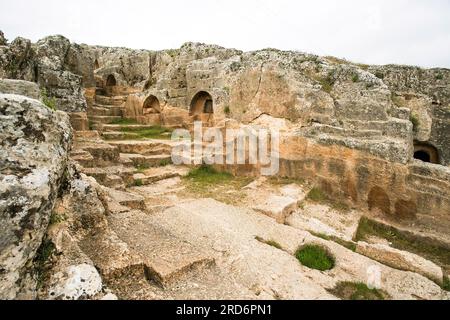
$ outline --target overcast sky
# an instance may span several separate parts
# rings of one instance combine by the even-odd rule
[[[285,0],[66,0],[0,0],[0,28],[10,40],[20,35],[35,41],[50,34],[62,34],[73,42],[154,50],[180,47],[184,42],[193,41],[217,44],[247,51],[270,47],[289,50],[297,50],[323,55],[331,55],[362,63],[377,64],[395,63],[417,65],[428,67],[450,67],[450,0],[317,0],[313,1]]]

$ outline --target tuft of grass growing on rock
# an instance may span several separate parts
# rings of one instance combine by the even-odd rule
[[[310,231],[311,234],[317,237],[327,241],[332,241],[354,252],[356,252],[357,244],[353,242],[344,240],[335,236],[330,236],[325,234],[312,232]]]
[[[139,187],[143,186],[143,182],[142,179],[138,179],[134,181],[134,186]]]
[[[226,115],[230,115],[231,114],[231,110],[229,106],[227,106],[224,108],[224,112]]]
[[[332,294],[342,299],[347,300],[384,300],[389,298],[387,294],[383,291],[376,289],[370,289],[367,285],[363,283],[343,282],[339,282],[334,289],[327,290]]]
[[[335,259],[326,249],[319,245],[306,245],[298,250],[296,253],[296,257],[301,264],[309,268],[321,271],[325,271],[330,270],[335,266]]]
[[[413,131],[416,132],[417,132],[418,129],[420,125],[420,122],[416,114],[411,114],[410,119],[411,123],[412,121],[413,127]]]
[[[260,242],[268,245],[280,250],[282,250],[282,246],[277,242],[273,240],[265,240],[262,238],[258,236],[256,236],[255,239]]]
[[[49,239],[45,238],[42,243],[37,252],[33,262],[34,264],[34,272],[37,282],[37,287],[40,288],[42,287],[46,279],[47,275],[47,271],[51,262],[51,258],[55,252],[56,248],[53,242]]]
[[[53,212],[50,217],[49,225],[53,225],[58,224],[65,221],[68,218],[63,214],[59,214],[55,212]]]
[[[42,103],[50,109],[54,111],[58,110],[57,109],[57,105],[56,100],[54,97],[49,97],[45,88],[41,90],[41,99]]]
[[[352,82],[356,83],[359,82],[360,78],[359,80],[359,75],[358,74],[354,74],[352,77]]]
[[[328,78],[320,79],[319,81],[322,86],[322,88],[325,92],[330,93],[331,93],[332,90],[334,85],[334,81],[330,78],[332,77],[326,77]]]

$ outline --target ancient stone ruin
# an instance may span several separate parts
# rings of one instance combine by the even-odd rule
[[[372,299],[450,299],[450,70],[399,66],[367,66],[335,58],[271,49],[249,52],[190,42],[175,50],[153,51],[78,45],[61,36],[51,36],[34,43],[21,37],[8,43],[0,31],[0,299],[348,299],[359,295]],[[229,143],[227,129],[255,130],[260,128],[279,131],[279,169],[274,177],[261,175],[261,162],[205,164],[205,159],[189,153],[192,165],[173,165],[172,151],[183,143],[204,148],[209,143],[170,139],[177,128],[193,134],[196,122],[202,121],[201,133],[215,127]],[[368,290],[361,294],[360,283]]]

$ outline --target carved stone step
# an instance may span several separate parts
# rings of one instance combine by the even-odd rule
[[[157,167],[162,165],[166,165],[172,162],[170,154],[162,154],[158,155],[146,156],[138,154],[120,154],[121,159],[125,160],[128,159],[132,161],[135,167],[144,167],[148,168],[153,167]]]
[[[166,229],[149,221],[148,215],[140,211],[130,211],[109,216],[108,219],[111,227],[121,240],[125,242],[129,248],[140,256],[146,266],[147,276],[161,285],[165,286],[173,283],[186,275],[198,272],[213,265],[215,261],[213,255],[198,248],[172,234]]]

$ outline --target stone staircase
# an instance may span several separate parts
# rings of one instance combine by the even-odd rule
[[[86,252],[106,281],[110,283],[124,278],[139,279],[151,287],[162,288],[171,286],[184,277],[196,274],[215,265],[214,252],[195,246],[173,234],[162,226],[148,218],[153,211],[172,205],[171,194],[166,197],[162,194],[167,190],[163,185],[170,185],[172,179],[178,179],[188,173],[189,169],[185,167],[176,167],[171,165],[171,151],[175,144],[167,140],[140,140],[104,141],[98,131],[76,131],[71,158],[81,166],[81,172],[95,179],[100,186],[104,204],[107,212],[108,227],[97,231],[81,242],[82,250]],[[93,107],[96,113],[91,119],[114,116],[96,115],[108,113],[103,109],[109,108],[110,114],[119,110],[114,107]],[[120,126],[108,125],[99,122],[97,126],[103,126],[107,130],[120,130]],[[146,192],[145,187],[157,190],[161,193],[155,195],[152,191]]]
[[[126,95],[114,96],[110,96],[104,95],[104,90],[100,88],[97,88],[94,103],[88,107],[87,112],[89,123],[91,129],[96,129],[100,128],[104,124],[110,124],[123,118],[123,113],[124,103],[128,96]]]

